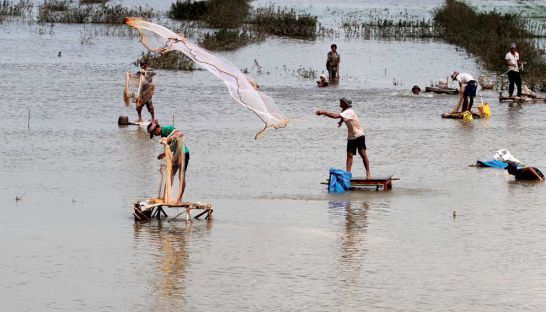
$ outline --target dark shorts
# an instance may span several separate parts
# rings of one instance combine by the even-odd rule
[[[154,110],[153,104],[151,100],[146,102],[138,101],[136,104],[136,109],[138,110],[142,110],[142,109],[145,105],[150,112]]]
[[[185,153],[185,159],[184,168],[184,172],[188,171],[187,170],[188,165],[190,158],[190,153]],[[173,172],[173,176],[177,173],[179,168],[178,165],[173,163],[173,167],[172,172]]]
[[[365,149],[366,151],[366,147],[365,136],[363,135],[353,140],[348,140],[347,143],[347,152],[351,152],[352,154],[356,154],[357,150],[361,148]]]
[[[472,80],[473,81],[469,81],[465,88],[464,93],[465,96],[471,97],[475,97],[476,95],[477,86],[477,82]]]

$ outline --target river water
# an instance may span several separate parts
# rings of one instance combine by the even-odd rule
[[[444,78],[454,69],[476,75],[487,74],[476,60],[457,47],[438,41],[388,41],[349,39],[318,39],[314,41],[274,38],[222,55],[255,75],[264,92],[272,96],[291,121],[287,128],[271,131],[261,140],[252,139],[261,126],[255,116],[231,100],[224,85],[206,71],[181,72],[159,71],[154,102],[159,120],[183,129],[191,152],[185,200],[211,203],[215,209],[213,221],[135,223],[132,216],[133,201],[157,194],[160,145],[138,127],[118,128],[118,115],[136,116],[133,108],[125,108],[122,101],[123,72],[136,69],[132,63],[144,49],[136,38],[97,35],[91,44],[80,44],[82,25],[40,26],[8,21],[0,25],[0,74],[4,91],[0,101],[3,115],[0,157],[0,293],[3,311],[242,311],[359,311],[363,310],[414,311],[486,311],[543,310],[546,303],[546,221],[544,183],[517,183],[502,170],[469,168],[477,159],[489,159],[497,149],[507,148],[524,163],[545,169],[546,158],[543,154],[546,104],[510,105],[498,103],[496,92],[484,91],[483,99],[491,104],[492,118],[470,122],[440,119],[440,114],[451,110],[457,97],[445,95],[408,96],[412,84],[423,86]],[[355,191],[338,195],[329,194],[320,182],[326,180],[329,167],[344,168],[346,128],[336,128],[336,121],[312,115],[316,109],[338,110],[338,98],[350,95],[365,129],[372,174],[399,176],[391,192]],[[321,72],[330,43],[336,42],[342,57],[340,85],[318,90],[313,79],[302,78],[293,71],[301,67]],[[363,164],[355,157],[354,175],[364,175]],[[263,68],[258,75],[254,60]]]

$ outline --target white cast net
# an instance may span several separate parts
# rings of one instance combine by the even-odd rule
[[[257,90],[257,85],[230,62],[189,41],[184,37],[162,26],[137,18],[126,18],[125,23],[130,26],[134,27],[140,34],[140,41],[150,51],[162,53],[173,50],[182,52],[195,62],[213,74],[224,82],[228,88],[230,95],[235,101],[254,112],[265,124],[264,129],[256,134],[256,139],[269,128],[281,128],[287,126],[288,120],[279,109],[274,102],[272,98]]]

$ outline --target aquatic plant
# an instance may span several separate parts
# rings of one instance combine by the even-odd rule
[[[100,5],[86,5],[70,6],[66,9],[61,11],[51,9],[51,7],[42,5],[39,9],[38,14],[38,22],[43,23],[95,23],[118,24],[122,24],[125,17],[128,16],[139,16],[147,18],[151,18],[154,14],[153,9],[144,9],[140,7],[134,9],[130,9],[119,5],[109,5],[104,4]]]
[[[516,42],[522,60],[527,62],[524,80],[533,86],[546,80],[546,60],[544,59],[545,51],[537,47],[530,38],[536,37],[526,29],[524,20],[513,14],[502,14],[495,11],[491,12],[479,13],[465,3],[452,0],[446,0],[445,4],[434,11],[434,22],[441,37],[449,42],[463,47],[469,52],[478,56],[487,68],[499,72],[506,72],[506,67],[504,61],[504,57],[511,42]]]
[[[204,19],[207,13],[208,9],[208,3],[205,1],[196,1],[190,2],[190,0],[180,1],[182,0],[177,0],[176,2],[171,4],[171,7],[169,13],[169,17],[180,20],[200,20]]]
[[[79,0],[79,3],[82,4],[104,4],[110,0]]]
[[[222,29],[218,31],[210,33],[206,33],[200,43],[200,45],[207,49],[212,50],[234,50],[249,44],[256,42],[262,41],[266,38],[261,33],[257,33],[246,29],[240,30],[232,30]]]
[[[45,9],[45,10],[54,11],[65,11],[69,9],[70,3],[68,0],[45,0],[42,5],[41,7]]]
[[[169,16],[174,19],[185,20],[200,20],[206,22],[210,26],[214,28],[235,28],[242,25],[250,12],[250,0],[217,0],[195,1],[194,2],[177,0],[175,3],[171,4],[171,8],[169,12]]]
[[[33,5],[31,1],[29,0],[21,0],[17,3],[7,0],[2,0],[4,1],[0,1],[0,16],[19,16],[23,15],[32,11]]]
[[[194,62],[184,54],[176,51],[169,51],[165,53],[155,53],[148,51],[142,53],[140,57],[135,61],[135,65],[139,64],[140,60],[146,60],[151,68],[158,69],[181,70],[185,71],[189,71],[194,70]]]
[[[271,6],[257,9],[250,23],[254,24],[257,30],[270,34],[282,36],[299,37],[315,37],[317,29],[317,17],[306,13],[298,13],[293,9],[282,8]]]

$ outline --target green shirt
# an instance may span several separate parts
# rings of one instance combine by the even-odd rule
[[[169,136],[176,128],[173,126],[171,125],[161,126],[161,137],[165,138]],[[184,151],[185,153],[189,153],[189,151],[188,147],[184,144],[185,145],[185,149]]]

